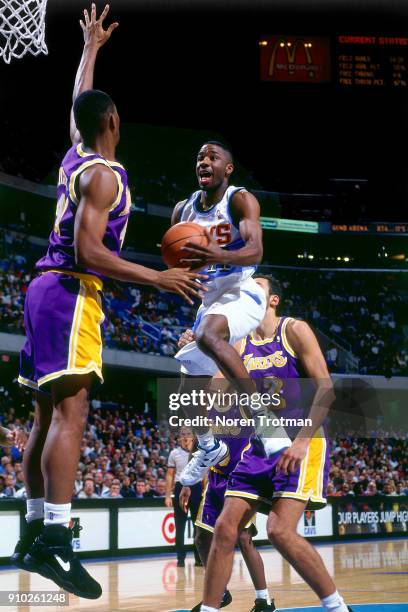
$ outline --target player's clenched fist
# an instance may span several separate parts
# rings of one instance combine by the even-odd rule
[[[186,345],[195,340],[195,336],[193,331],[190,329],[186,329],[181,335],[177,343],[179,349],[183,348]]]

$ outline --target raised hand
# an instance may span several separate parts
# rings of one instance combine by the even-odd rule
[[[83,31],[85,45],[95,45],[97,49],[98,49],[104,45],[110,37],[114,29],[118,27],[119,23],[117,22],[112,23],[105,31],[103,27],[103,23],[110,9],[109,5],[106,5],[98,20],[96,14],[96,7],[95,3],[92,3],[90,13],[89,14],[87,9],[84,9],[84,21],[80,19],[80,24]]]

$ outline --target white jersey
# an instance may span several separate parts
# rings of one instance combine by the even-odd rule
[[[181,210],[180,222],[195,222],[207,228],[221,247],[230,250],[236,250],[242,248],[245,244],[238,227],[233,222],[229,208],[234,193],[247,191],[244,187],[236,187],[231,185],[227,188],[222,199],[208,210],[198,210],[201,194],[200,190],[193,193],[186,201]],[[203,300],[204,304],[213,301],[218,296],[239,285],[254,274],[257,266],[240,266],[213,264],[202,271],[203,274],[209,274],[209,279],[204,282],[208,289]]]

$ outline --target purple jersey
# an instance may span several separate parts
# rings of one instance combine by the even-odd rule
[[[249,426],[231,425],[217,424],[215,420],[217,416],[220,418],[233,419],[246,419],[245,412],[236,405],[225,412],[220,412],[215,409],[209,410],[209,416],[213,419],[214,423],[212,427],[212,431],[217,438],[223,440],[228,446],[229,450],[229,454],[227,459],[216,465],[215,472],[220,472],[225,475],[229,475],[233,471],[240,460],[243,451],[248,444],[250,436],[253,432],[253,428]]]
[[[75,217],[80,196],[78,189],[79,177],[83,171],[96,164],[102,164],[109,167],[116,176],[118,187],[117,196],[110,209],[107,225],[102,243],[115,255],[119,255],[124,239],[130,211],[131,199],[128,183],[127,173],[122,165],[115,161],[109,161],[98,154],[84,151],[82,143],[70,148],[66,154],[59,171],[59,178],[57,192],[57,205],[55,223],[49,238],[49,243],[47,254],[37,262],[36,268],[41,271],[53,269],[92,274],[96,276],[102,276],[93,270],[78,265],[75,260],[74,239],[74,231]]]
[[[288,418],[303,418],[300,384],[295,380],[301,378],[300,367],[297,356],[287,339],[286,330],[288,323],[293,319],[289,317],[281,317],[274,337],[263,340],[255,340],[252,334],[243,339],[240,350],[241,357],[250,377],[256,380],[258,392],[270,391],[279,392],[284,401],[283,407],[273,409],[276,415]],[[295,432],[288,431],[289,436]]]

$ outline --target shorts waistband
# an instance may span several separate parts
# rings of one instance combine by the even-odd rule
[[[81,273],[68,270],[58,269],[50,269],[40,273],[45,274],[50,272],[67,275],[77,278],[84,281],[93,282],[96,286],[98,290],[102,291],[103,287],[103,283],[101,279],[94,275],[85,273]]]

